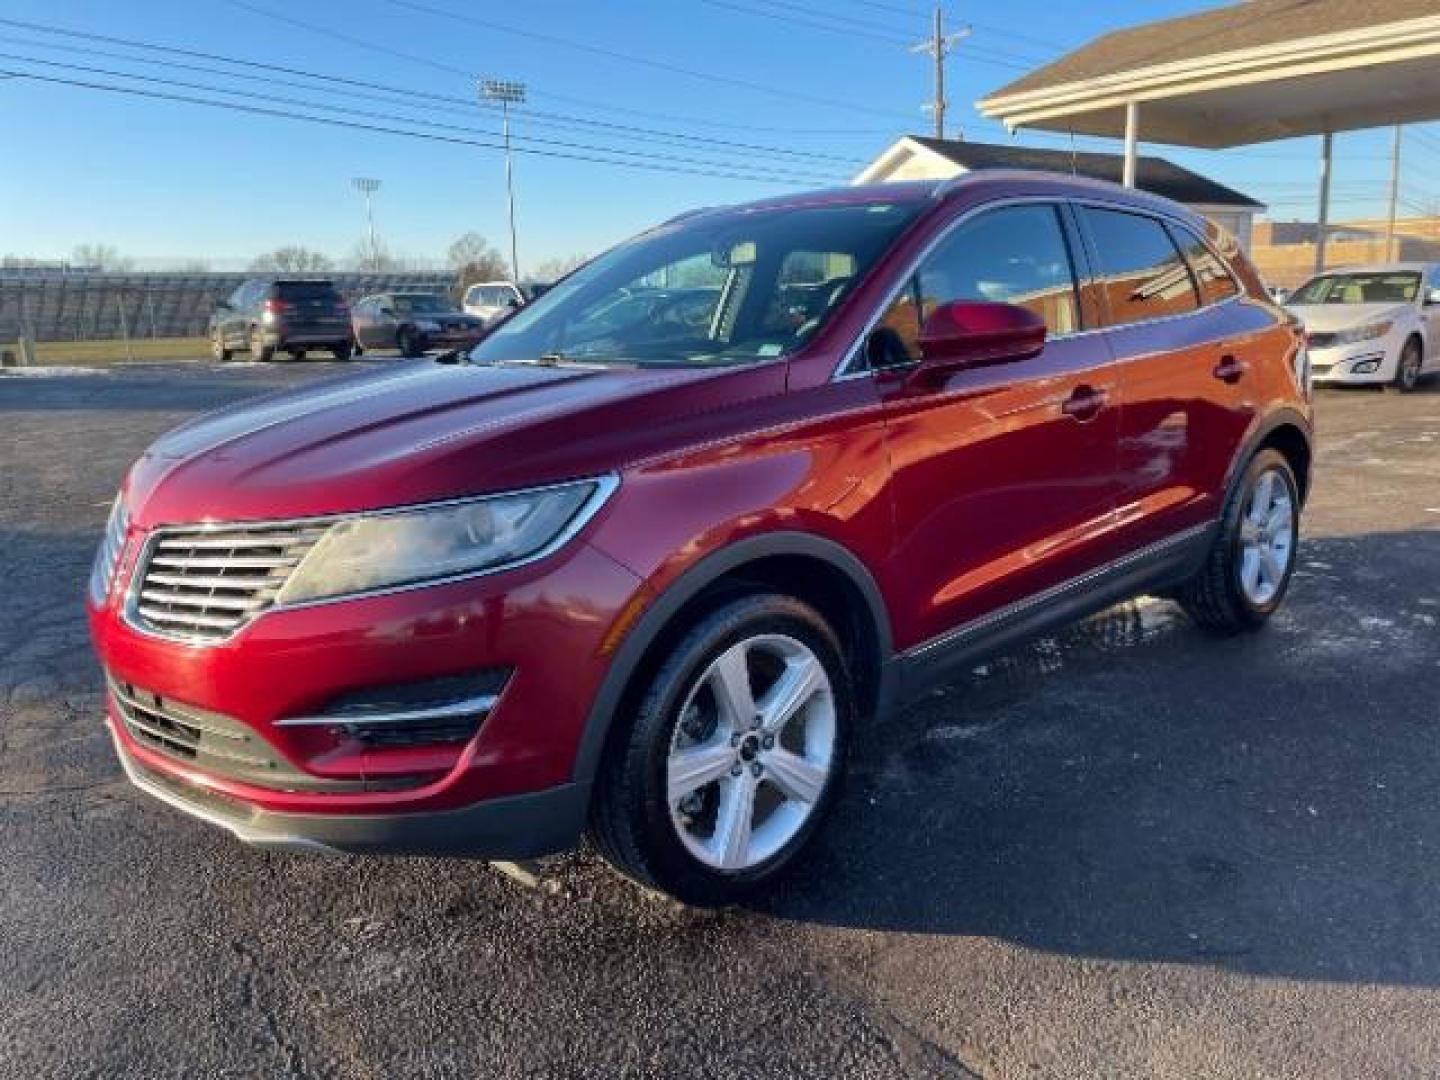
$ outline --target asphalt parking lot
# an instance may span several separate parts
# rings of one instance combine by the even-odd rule
[[[80,597],[95,544],[121,471],[156,434],[193,413],[334,370],[333,366],[136,366],[116,373],[0,377],[0,540],[0,1076],[397,1075],[1434,1077],[1440,1032],[1440,385],[1415,395],[1322,392],[1318,465],[1296,583],[1284,613],[1261,635],[1222,642],[1202,635],[1164,600],[1125,603],[1057,637],[1004,657],[863,735],[851,786],[817,856],[763,907],[707,914],[676,909],[622,884],[585,852],[562,861],[532,890],[473,863],[326,859],[255,852],[128,789],[101,728],[100,674],[88,650]]]

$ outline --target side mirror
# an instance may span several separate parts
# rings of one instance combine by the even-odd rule
[[[522,301],[516,297],[512,296],[506,300],[506,307],[512,310],[519,309],[522,305]]]
[[[924,377],[967,368],[1029,359],[1043,351],[1047,329],[1042,318],[1030,309],[1007,303],[980,301],[958,301],[938,306],[925,321],[918,338],[922,361],[916,376]]]

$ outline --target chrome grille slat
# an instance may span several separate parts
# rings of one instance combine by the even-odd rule
[[[232,568],[251,569],[288,568],[298,564],[300,556],[296,555],[262,556],[255,555],[237,556],[194,556],[156,553],[150,560],[152,565],[161,565],[179,568],[194,568],[217,569]]]
[[[285,577],[265,577],[214,575],[216,576],[180,574],[156,571],[148,574],[145,579],[147,586],[153,584],[182,586],[190,588],[216,588],[261,590],[282,585]]]
[[[120,685],[112,683],[111,689],[119,701],[130,709],[138,710],[167,717],[182,725],[195,728],[201,732],[234,741],[242,742],[247,741],[247,736],[237,732],[226,730],[216,724],[199,719],[189,712],[168,702],[163,713],[158,712],[160,707],[143,703],[125,691]]]
[[[176,607],[192,607],[204,610],[212,607],[243,612],[249,612],[267,603],[270,598],[263,593],[249,596],[231,596],[212,591],[186,592],[169,589],[146,589],[140,592],[141,600]]]
[[[325,533],[329,526],[310,523],[290,526],[225,524],[204,528],[161,529],[153,538],[138,572],[130,609],[134,620],[157,634],[195,641],[221,641],[273,604],[295,568]]]

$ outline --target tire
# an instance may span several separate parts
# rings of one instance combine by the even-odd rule
[[[275,347],[262,344],[258,335],[252,335],[249,350],[254,360],[262,363],[271,361],[275,354]]]
[[[352,355],[360,353],[360,348],[349,343],[344,343],[340,345],[332,347],[330,351],[336,361],[347,361],[351,359]]]
[[[626,877],[692,905],[713,906],[734,902],[771,884],[806,849],[830,811],[839,788],[855,709],[851,678],[834,632],[813,609],[792,597],[758,593],[734,599],[699,620],[670,647],[627,715],[616,717],[598,775],[590,815],[590,834],[602,856]],[[773,694],[784,675],[790,687],[809,689],[793,709],[779,708]],[[749,684],[740,694],[722,694],[715,687],[734,686],[736,670],[749,670]],[[674,769],[688,752],[692,769],[688,787]],[[742,713],[752,688],[757,691],[748,721],[725,703],[737,703]]]
[[[1397,366],[1396,374],[1391,386],[1395,390],[1402,393],[1408,393],[1415,390],[1420,381],[1423,364],[1423,348],[1419,339],[1411,336],[1402,350]]]
[[[291,359],[296,362],[300,362],[306,360],[307,351],[303,349],[293,349],[288,351]]]
[[[217,329],[211,332],[211,347],[212,357],[216,362],[223,363],[231,361],[233,351],[225,346],[223,333]]]
[[[1297,557],[1300,502],[1297,485],[1288,461],[1276,450],[1267,448],[1255,454],[1228,496],[1219,532],[1200,572],[1176,592],[1176,597],[1196,624],[1219,634],[1235,634],[1260,628],[1278,608],[1287,593]],[[1259,493],[1262,483],[1270,485],[1268,497]]]
[[[402,327],[397,334],[397,347],[403,357],[410,358],[416,358],[422,355],[424,351],[422,342],[416,333],[409,327]]]

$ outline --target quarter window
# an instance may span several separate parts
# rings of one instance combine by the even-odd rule
[[[1192,277],[1176,246],[1158,219],[1138,214],[1081,206],[1081,211],[1095,246],[1098,263],[1097,283],[1105,299],[1111,324],[1119,325],[1190,312],[1200,307]]]
[[[1190,230],[1182,226],[1171,225],[1172,236],[1179,245],[1197,284],[1203,305],[1214,304],[1238,294],[1239,288],[1225,265],[1209,246]]]
[[[867,344],[867,362],[875,368],[919,361],[918,337],[924,321],[940,304],[963,300],[1004,302],[1026,307],[1043,318],[1051,335],[1069,334],[1081,328],[1076,279],[1067,240],[1055,205],[1031,204],[1003,208],[984,213],[960,226],[941,243],[881,317]]]

